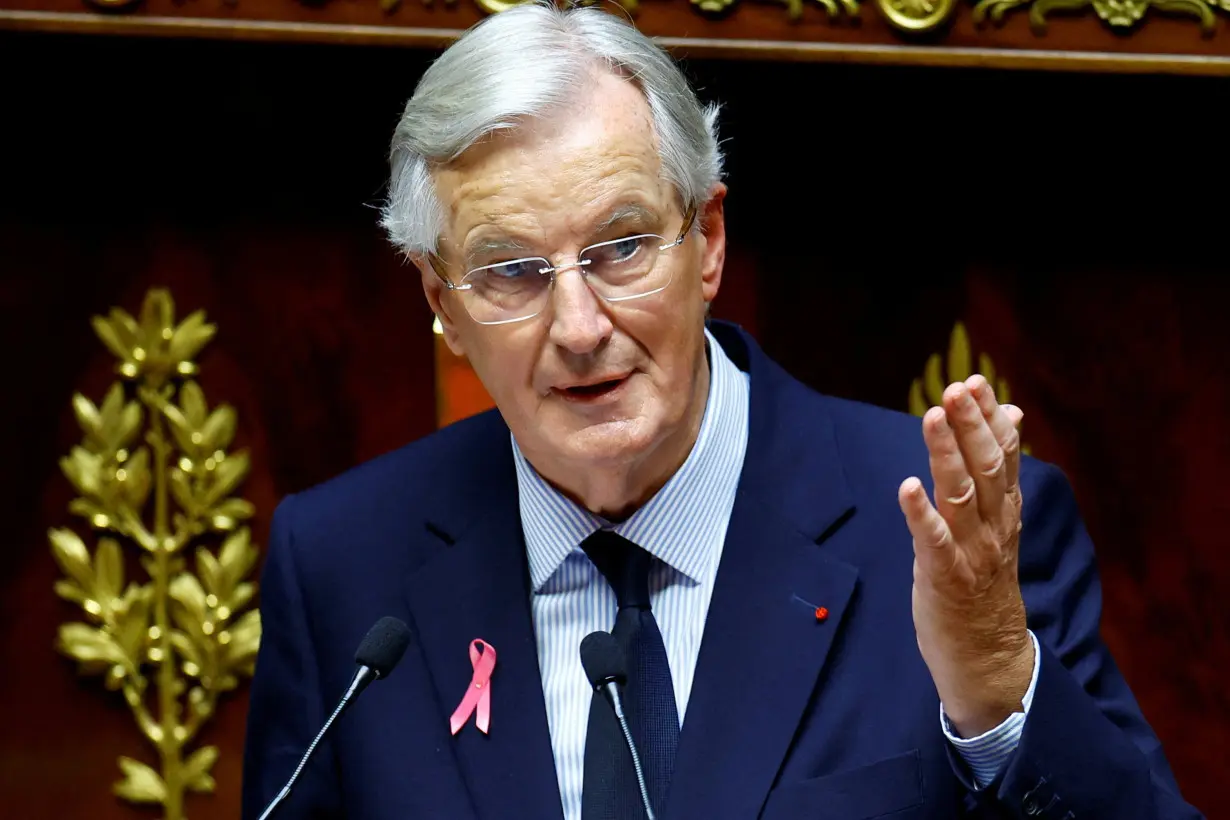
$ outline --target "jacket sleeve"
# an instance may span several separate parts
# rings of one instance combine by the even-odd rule
[[[250,695],[243,765],[242,820],[257,820],[268,803],[281,791],[326,719],[326,705],[322,703],[318,666],[296,561],[292,524],[293,496],[285,498],[274,512],[265,566],[261,578],[260,603],[262,634]],[[327,739],[315,750],[312,760],[306,765],[289,797],[282,803],[277,816],[317,819],[343,817],[332,750]]]
[[[1041,647],[1041,662],[1034,695],[1019,743],[997,778],[981,790],[974,789],[963,763],[950,747],[950,761],[973,796],[977,816],[1077,820],[1192,820],[1203,815],[1183,800],[1159,742],[1100,636],[1101,588],[1093,548],[1068,481],[1058,469],[1031,459],[1022,460],[1022,484],[1025,520],[1020,551],[1020,578],[1029,624]]]

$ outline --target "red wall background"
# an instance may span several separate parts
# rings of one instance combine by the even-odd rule
[[[957,319],[1010,383],[1034,454],[1060,464],[1071,477],[1097,544],[1106,586],[1105,633],[1190,798],[1212,817],[1230,817],[1230,802],[1221,784],[1230,745],[1230,632],[1225,465],[1230,462],[1230,339],[1221,220],[1229,173],[1215,149],[1224,80],[1094,76],[715,62],[690,65],[704,96],[726,101],[731,261],[715,314],[746,323],[789,370],[820,389],[901,409],[929,354],[944,350]],[[15,706],[0,740],[0,793],[12,817],[150,817],[109,797],[120,753],[151,761],[121,701],[52,651],[56,628],[77,613],[55,597],[47,528],[77,524],[64,509],[72,494],[56,463],[78,438],[69,403],[74,390],[97,400],[110,382],[111,358],[93,336],[88,319],[118,304],[134,312],[148,286],[168,285],[184,313],[203,307],[221,331],[200,359],[206,396],[235,405],[254,466],[244,494],[256,504],[255,537],[263,544],[276,500],[434,429],[437,413],[433,340],[415,272],[396,259],[375,227],[388,135],[429,54],[414,51],[5,34],[0,40],[0,107],[0,311],[3,543],[0,559],[0,699]],[[188,802],[196,819],[236,817],[245,701],[242,691],[226,704],[203,740],[221,745],[217,795]]]

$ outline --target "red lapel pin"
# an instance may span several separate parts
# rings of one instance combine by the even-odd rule
[[[827,620],[829,613],[826,607],[821,606],[815,609],[814,614],[816,622],[822,622]]]

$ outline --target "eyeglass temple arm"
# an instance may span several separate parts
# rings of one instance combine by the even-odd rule
[[[693,204],[685,214],[685,219],[683,224],[677,237],[674,241],[662,246],[659,250],[665,250],[676,247],[683,243],[695,222],[697,214],[697,208]]]
[[[690,231],[694,225],[696,220],[698,211],[697,207],[694,203],[689,208],[685,215],[685,220],[679,234],[678,241],[682,241]]]
[[[429,253],[428,256],[429,263],[435,273],[448,290],[458,290],[469,289],[452,283],[442,268],[442,260],[433,253]]]

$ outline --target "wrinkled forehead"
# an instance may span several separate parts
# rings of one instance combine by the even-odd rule
[[[490,135],[434,174],[445,219],[444,245],[460,251],[477,235],[489,239],[496,234],[505,234],[521,243],[539,245],[574,242],[613,218],[613,214],[639,213],[644,221],[664,221],[678,208],[673,185],[663,178],[659,144],[648,104],[635,84],[613,75],[596,78],[591,88],[545,117],[521,122],[518,127]]]

